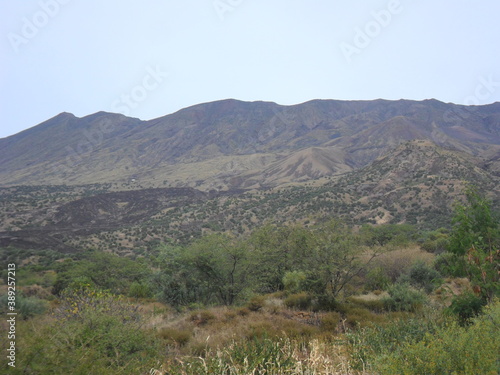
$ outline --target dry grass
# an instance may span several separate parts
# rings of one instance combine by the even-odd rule
[[[422,250],[420,247],[415,245],[388,251],[378,256],[372,261],[371,266],[372,268],[378,267],[382,268],[393,282],[396,281],[399,276],[407,271],[414,264],[418,261],[422,261],[425,263],[430,265],[435,257],[435,255]]]
[[[452,278],[446,279],[443,284],[433,292],[432,296],[433,300],[435,300],[447,306],[451,304],[452,299],[456,296],[460,295],[467,291],[471,291],[472,290],[470,282],[467,278]]]
[[[280,352],[274,359],[275,363],[270,362],[255,364],[252,358],[246,357],[242,359],[239,356],[241,348],[238,342],[233,342],[226,346],[206,353],[205,357],[194,358],[182,357],[169,362],[157,369],[151,369],[150,375],[165,375],[175,373],[181,375],[201,375],[216,374],[239,375],[257,375],[261,374],[278,375],[305,375],[369,375],[369,372],[354,370],[351,365],[342,337],[335,343],[313,339],[305,345],[301,342],[286,338],[282,338],[272,343]],[[281,354],[286,357],[286,363],[280,364]]]

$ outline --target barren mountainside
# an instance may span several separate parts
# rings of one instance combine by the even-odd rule
[[[196,187],[208,190],[233,188],[266,187],[333,175],[366,166],[403,142],[416,139],[428,140],[440,146],[474,155],[484,162],[482,166],[498,174],[500,147],[500,103],[469,107],[443,103],[435,100],[417,101],[398,100],[350,101],[316,100],[293,106],[282,106],[268,102],[243,102],[235,100],[226,100],[217,102],[200,104],[154,120],[144,121],[115,114],[101,112],[81,118],[68,113],[63,113],[39,125],[18,134],[0,140],[0,181],[3,186],[45,184],[80,184],[113,182],[123,184],[135,181],[143,187]]]

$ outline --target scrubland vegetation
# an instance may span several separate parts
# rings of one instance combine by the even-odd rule
[[[470,187],[465,205],[457,205],[449,227],[423,232],[410,225],[390,225],[351,227],[333,218],[309,227],[301,225],[279,226],[268,224],[239,237],[223,234],[210,234],[181,246],[175,243],[164,243],[134,259],[93,250],[66,258],[51,250],[34,252],[9,248],[1,250],[2,264],[16,263],[18,286],[16,308],[19,314],[16,334],[17,364],[8,374],[327,374],[498,374],[500,370],[500,279],[500,231],[498,219],[487,200]],[[7,295],[0,297],[0,309],[6,309]],[[6,336],[7,326],[2,322],[0,335]],[[9,368],[2,361],[3,371]]]

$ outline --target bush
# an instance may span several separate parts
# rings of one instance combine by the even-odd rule
[[[38,315],[42,314],[46,311],[48,306],[48,302],[35,297],[24,297],[18,294],[15,301],[16,305],[15,304],[16,311],[22,319],[28,319]],[[8,300],[8,295],[0,296],[0,312],[5,313],[7,312]]]
[[[251,311],[257,311],[261,310],[264,306],[265,305],[266,297],[265,296],[257,295],[253,297],[252,297],[248,303],[247,304],[247,308]]]
[[[347,331],[348,347],[354,369],[364,369],[368,368],[379,358],[383,358],[388,354],[397,351],[402,347],[409,344],[423,339],[426,334],[431,334],[438,329],[438,319],[432,319],[410,318],[412,319],[397,318],[392,320],[390,324],[376,324],[360,330],[351,331]]]
[[[48,305],[47,301],[45,301],[35,297],[22,297],[18,296],[16,300],[16,308],[22,317],[26,319],[33,317],[33,316],[43,314],[47,309]]]
[[[409,269],[408,273],[401,276],[398,281],[400,283],[408,283],[412,286],[416,288],[425,290],[426,293],[430,293],[435,289],[436,285],[441,282],[441,275],[434,269],[430,267],[422,261],[418,261]]]
[[[177,329],[171,328],[163,328],[157,333],[162,339],[166,340],[169,345],[173,345],[182,347],[188,343],[192,336],[192,332],[188,330]]]
[[[310,295],[309,294],[305,292],[295,294],[291,295],[285,299],[284,304],[289,308],[294,308],[302,310],[305,310],[311,307],[311,303],[312,299]]]
[[[286,272],[283,278],[283,283],[285,290],[291,293],[297,293],[301,291],[304,283],[306,280],[306,275],[304,272],[298,271],[293,271],[291,272]]]
[[[449,277],[467,277],[466,268],[466,263],[464,258],[455,254],[449,252],[445,252],[435,257],[434,263],[434,267],[441,275]]]
[[[35,285],[30,285],[23,288],[22,292],[23,296],[28,297],[36,297],[40,299],[44,299],[46,300],[53,299],[54,297],[50,292],[50,291],[43,287],[37,284],[33,284]]]
[[[430,261],[435,256],[422,250],[419,247],[413,246],[414,247],[402,248],[384,253],[375,258],[372,263],[372,267],[380,267],[393,283],[403,274],[407,273],[417,261]]]
[[[79,292],[69,293],[63,296],[59,307],[51,317],[35,317],[32,324],[19,324],[18,350],[23,354],[16,365],[20,370],[14,373],[44,374],[48,372],[55,374],[79,374],[140,373],[146,368],[151,368],[157,361],[157,355],[161,351],[158,338],[142,328],[142,323],[136,307],[119,298],[94,290],[83,290]]]
[[[424,294],[419,291],[414,289],[407,284],[395,284],[389,288],[388,292],[390,296],[383,299],[385,307],[389,311],[406,311],[411,312],[415,311],[423,304],[426,299]]]
[[[201,310],[199,311],[195,311],[191,313],[189,320],[193,322],[196,325],[205,325],[216,319],[215,315],[210,311],[208,310]]]
[[[460,324],[462,325],[466,325],[470,323],[471,319],[479,315],[486,303],[485,299],[470,292],[463,293],[465,294],[457,296],[453,299],[451,304],[448,309],[448,311],[457,316]]]
[[[366,278],[366,288],[371,291],[374,290],[382,290],[386,289],[390,282],[390,278],[387,275],[383,268],[379,266],[373,268],[367,273]]]
[[[347,310],[346,322],[349,328],[359,328],[364,327],[370,323],[371,323],[379,317],[364,308],[356,307],[352,307]]]
[[[321,318],[321,328],[324,330],[331,331],[335,331],[337,328],[340,321],[340,314],[337,312],[330,312],[326,314]]]
[[[130,285],[129,290],[129,296],[135,298],[149,298],[152,296],[152,292],[150,287],[149,286],[139,282],[135,281]]]
[[[444,228],[437,229],[439,230],[426,233],[426,238],[422,239],[421,244],[422,249],[432,253],[438,254],[443,253],[447,249],[449,245],[448,230]]]
[[[457,324],[451,324],[440,329],[432,334],[428,334],[421,340],[402,347],[401,349],[378,359],[376,365],[377,369],[383,374],[402,374],[415,375],[425,374],[429,375],[454,374],[474,375],[479,374],[498,374],[500,370],[498,356],[500,352],[500,305],[498,301],[486,309],[484,314],[473,319],[470,327],[461,327]]]
[[[334,311],[338,309],[339,304],[336,299],[332,296],[325,294],[324,294],[317,296],[312,302],[312,310],[316,312],[321,311]]]

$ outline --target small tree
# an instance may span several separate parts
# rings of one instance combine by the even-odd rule
[[[450,239],[450,252],[465,258],[465,270],[473,286],[474,292],[489,301],[500,292],[500,234],[498,218],[492,213],[491,202],[481,195],[475,187],[469,186],[465,193],[467,201],[465,205],[459,204],[455,205],[455,214],[452,221],[453,227]]]
[[[336,220],[332,220],[324,224],[314,231],[314,246],[311,250],[309,261],[305,268],[309,273],[308,280],[312,290],[319,294],[327,295],[335,299],[340,293],[345,291],[345,287],[358,275],[364,270],[367,265],[377,254],[375,252],[367,257],[365,250],[361,245],[361,240],[344,224]]]
[[[229,305],[233,304],[241,294],[248,286],[247,278],[249,265],[247,261],[248,255],[247,250],[242,242],[235,241],[226,235],[214,234],[202,238],[191,245],[186,251],[186,260],[197,273],[201,283],[205,283],[222,304]]]

